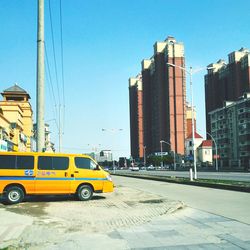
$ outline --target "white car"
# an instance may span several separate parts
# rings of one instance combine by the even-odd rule
[[[132,171],[139,171],[139,167],[138,166],[134,166],[129,169]]]
[[[147,167],[147,170],[155,170],[155,168],[151,163],[151,165]]]

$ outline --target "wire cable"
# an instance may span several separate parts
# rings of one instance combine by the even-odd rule
[[[57,129],[59,129],[58,124],[58,122],[56,118],[57,116],[57,106],[54,93],[53,87],[51,79],[50,70],[47,57],[46,58],[46,59],[45,63],[46,61],[47,70],[45,72],[46,77],[46,81],[49,82],[49,87],[50,85],[49,92],[50,98],[52,101],[53,102],[54,100],[54,104],[52,110],[55,122]]]
[[[54,114],[57,127],[58,130],[59,128],[58,123],[56,119],[57,115],[57,104],[54,92],[54,88],[53,87],[51,73],[48,57],[46,45],[46,42],[45,44],[45,63],[47,67],[47,70],[44,72],[48,72],[48,74],[46,74],[47,80],[49,83],[50,88],[48,89],[51,91],[49,91],[52,101],[53,103],[54,101],[54,109],[52,109]]]
[[[62,97],[63,105],[63,121],[62,132],[64,132],[65,120],[65,86],[64,69],[64,59],[63,42],[63,30],[62,13],[62,1],[60,0],[60,27],[61,49],[61,65],[62,81],[62,91],[63,99]]]
[[[57,70],[57,66],[55,50],[54,33],[53,27],[52,14],[51,8],[51,4],[50,0],[49,1],[49,11],[50,19],[51,35],[52,41],[53,53],[54,63],[56,79],[57,87],[58,96],[59,106],[61,105],[61,101],[59,87],[58,74]]]

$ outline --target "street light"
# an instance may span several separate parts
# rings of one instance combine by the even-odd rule
[[[165,143],[169,145],[171,149],[171,144],[170,143],[163,140],[160,141],[161,149],[161,166],[163,169],[163,159],[162,152],[163,154],[162,149],[162,143]],[[175,152],[173,149],[174,157],[174,170],[176,170],[176,161],[175,156]]]
[[[218,171],[218,161],[217,156],[218,158],[217,148],[217,144],[214,138],[210,133],[206,132],[211,138],[213,141],[215,145],[215,149],[216,159],[215,157],[216,163],[216,171]]]
[[[144,167],[146,167],[146,146],[143,146],[144,156]]]
[[[194,179],[197,179],[197,171],[196,160],[195,143],[195,137],[194,120],[194,113],[193,96],[192,78],[192,75],[201,71],[205,69],[212,69],[215,67],[205,67],[199,68],[195,70],[194,71],[192,67],[190,67],[188,71],[187,69],[181,66],[170,63],[166,63],[167,65],[178,68],[184,71],[188,74],[189,74],[190,78],[190,85],[191,99],[192,117],[192,145],[194,161]]]

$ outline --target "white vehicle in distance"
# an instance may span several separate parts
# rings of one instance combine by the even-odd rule
[[[155,168],[152,164],[148,166],[147,169],[148,170],[155,170]]]
[[[139,171],[139,167],[137,166],[131,166],[130,169],[132,171]]]

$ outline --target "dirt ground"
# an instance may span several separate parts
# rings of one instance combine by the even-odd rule
[[[54,244],[58,242],[71,240],[84,234],[99,233],[107,233],[119,228],[127,228],[148,222],[157,217],[175,211],[184,206],[181,202],[164,199],[159,196],[122,186],[118,186],[113,193],[95,195],[92,200],[85,202],[78,201],[73,197],[64,196],[50,197],[32,197],[20,204],[9,206],[0,205],[0,249],[9,246],[13,249],[35,249],[42,248],[43,245]]]

